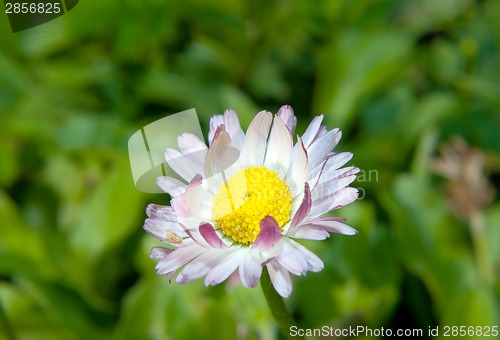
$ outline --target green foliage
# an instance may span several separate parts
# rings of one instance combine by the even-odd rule
[[[372,327],[426,329],[430,326],[500,326],[500,204],[496,201],[480,210],[483,232],[479,238],[472,233],[471,220],[458,215],[451,209],[445,180],[430,171],[432,160],[438,153],[438,145],[458,134],[486,155],[486,172],[497,192],[500,163],[500,85],[500,35],[500,2],[494,0],[404,1],[200,1],[81,1],[71,12],[47,24],[12,35],[6,20],[0,21],[0,303],[0,339],[7,337],[9,327],[19,339],[175,339],[208,338],[271,339],[279,337],[260,290],[226,286],[204,287],[201,280],[185,285],[172,284],[154,274],[154,261],[147,257],[149,247],[160,244],[141,229],[147,203],[168,204],[168,195],[143,195],[134,188],[127,155],[127,140],[137,129],[166,115],[195,107],[205,132],[210,116],[227,108],[236,109],[245,128],[259,109],[275,110],[283,104],[291,104],[299,118],[298,133],[302,133],[313,116],[324,113],[328,128],[341,127],[344,135],[338,150],[354,151],[354,164],[363,170],[354,185],[361,189],[362,199],[338,213],[360,232],[354,237],[335,235],[325,242],[303,242],[325,261],[324,271],[293,279],[295,289],[287,304],[303,327],[343,327],[365,325]]]

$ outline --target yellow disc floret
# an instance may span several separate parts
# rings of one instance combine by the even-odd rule
[[[290,218],[292,198],[290,189],[277,173],[263,166],[257,167],[253,166],[238,172],[223,184],[213,199],[212,203],[212,219],[216,222],[216,226],[221,229],[224,234],[230,237],[235,241],[242,244],[249,244],[254,242],[260,231],[260,221],[266,216],[272,216],[281,228]]]

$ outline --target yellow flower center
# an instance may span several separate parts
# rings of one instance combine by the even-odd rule
[[[257,167],[253,166],[239,171],[222,185],[213,199],[212,203],[212,219],[216,222],[216,226],[222,230],[224,234],[230,237],[235,241],[242,244],[249,244],[254,242],[260,231],[260,221],[266,216],[272,216],[281,228],[284,224],[290,220],[290,214],[292,206],[292,196],[289,188],[284,181],[280,179],[277,173],[262,166]]]

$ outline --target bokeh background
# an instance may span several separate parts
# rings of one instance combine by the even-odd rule
[[[181,286],[156,275],[148,249],[159,243],[141,229],[147,203],[169,204],[169,195],[142,194],[134,187],[127,154],[127,139],[139,128],[169,114],[195,107],[206,135],[209,117],[231,107],[238,112],[244,128],[260,109],[275,111],[283,104],[291,104],[299,118],[298,133],[302,133],[313,116],[324,113],[328,128],[341,127],[344,136],[336,151],[354,151],[352,164],[363,169],[354,185],[360,188],[361,200],[337,212],[360,232],[355,236],[333,235],[327,242],[303,242],[326,262],[324,271],[293,278],[294,290],[287,303],[302,328],[330,325],[336,328],[363,325],[373,328],[403,329],[454,326],[499,326],[500,206],[498,199],[500,171],[500,1],[489,0],[239,1],[84,0],[65,16],[31,30],[12,34],[5,14],[0,15],[0,339],[275,339],[280,337],[260,290],[222,285],[206,288],[200,280]]]

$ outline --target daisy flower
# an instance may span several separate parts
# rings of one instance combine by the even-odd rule
[[[290,106],[282,106],[276,115],[266,111],[258,112],[245,134],[234,111],[228,110],[222,115],[213,116],[210,121],[209,146],[193,134],[183,133],[178,138],[179,150],[167,149],[165,153],[166,163],[186,182],[170,177],[158,177],[158,186],[172,197],[171,206],[151,204],[147,207],[144,229],[169,247],[153,247],[150,256],[158,261],[156,268],[159,275],[166,274],[170,281],[177,273],[176,282],[185,283],[203,277],[205,285],[217,285],[236,272],[244,287],[255,287],[259,282],[263,267],[267,267],[274,288],[282,297],[288,297],[292,290],[290,273],[304,276],[308,271],[317,272],[323,269],[323,261],[299,243],[295,239],[324,240],[334,233],[353,235],[357,231],[343,223],[346,219],[338,217],[322,218],[325,214],[355,201],[359,190],[347,186],[355,180],[359,169],[353,166],[343,167],[354,155],[348,152],[336,153],[332,151],[342,137],[339,129],[328,130],[322,125],[323,115],[315,117],[303,135],[293,144],[293,138],[297,120]]]

